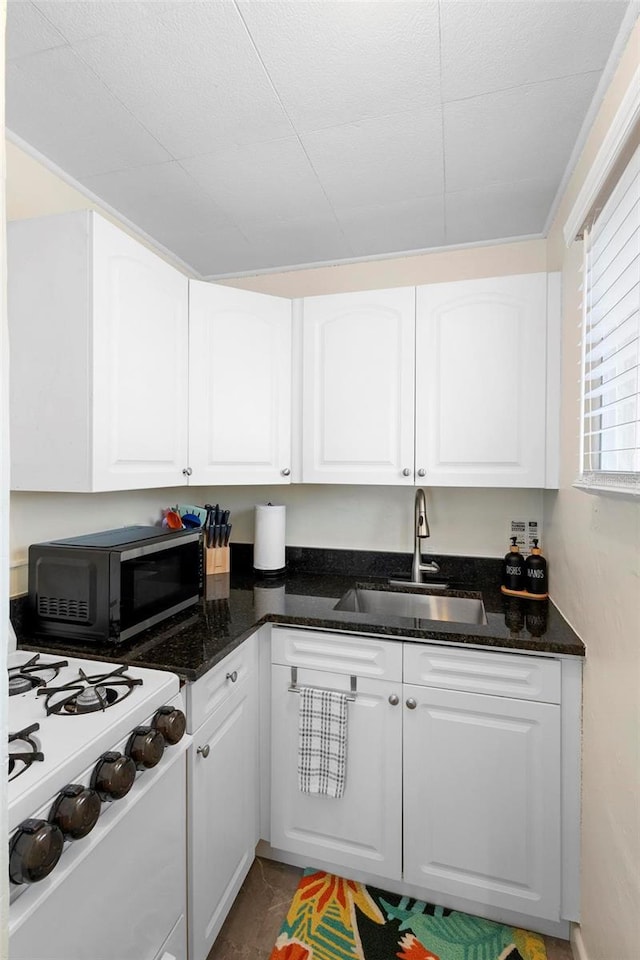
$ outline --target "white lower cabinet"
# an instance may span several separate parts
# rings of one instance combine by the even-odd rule
[[[343,798],[335,799],[299,792],[297,778],[299,696],[288,692],[291,668],[275,664],[272,668],[272,809],[271,842],[274,847],[291,851],[305,856],[330,862],[342,868],[368,869],[381,877],[399,877],[401,870],[401,832],[402,757],[398,747],[401,738],[402,710],[389,704],[389,697],[400,699],[402,683],[366,678],[359,680],[356,700],[348,705],[347,775]],[[301,670],[298,675],[298,684],[349,690],[349,678],[318,670]]]
[[[572,703],[561,704],[565,663],[559,660],[414,643],[382,642],[365,637],[273,628],[271,696],[271,797],[270,844],[275,853],[292,854],[292,862],[316,863],[372,883],[387,878],[395,890],[504,921],[531,918],[531,926],[551,933],[572,915],[578,881],[577,830],[579,812],[577,787],[561,771],[561,749],[578,749],[580,665],[573,663],[567,671]],[[302,794],[297,786],[298,697],[288,691],[292,666],[297,666],[297,683],[349,691],[351,673],[357,673],[357,697],[348,704],[347,774],[344,797],[339,800]]]
[[[438,689],[405,684],[403,694],[404,880],[441,894],[460,897],[544,918],[559,918],[560,897],[560,709],[559,705]]]
[[[194,732],[188,759],[188,922],[189,960],[205,960],[253,861],[257,838],[258,771],[257,740],[257,677],[255,637],[252,637],[189,689],[189,719],[198,722],[209,706],[212,710]]]

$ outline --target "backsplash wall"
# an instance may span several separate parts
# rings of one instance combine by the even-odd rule
[[[288,545],[407,552],[413,550],[413,513],[415,487],[295,484],[272,486],[189,487],[93,494],[17,493],[11,494],[11,596],[16,596],[27,591],[27,550],[30,543],[102,530],[133,523],[153,524],[159,521],[161,508],[179,503],[218,502],[232,511],[233,541],[254,542],[254,506],[258,503],[284,503],[287,507],[286,541]],[[507,524],[511,518],[537,519],[542,523],[543,495],[541,490],[434,488],[425,487],[431,536],[424,544],[424,553],[501,557],[508,547]]]

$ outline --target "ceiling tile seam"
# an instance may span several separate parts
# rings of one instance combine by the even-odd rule
[[[56,176],[94,204],[98,213],[102,211],[127,228],[161,254],[162,258],[171,264],[180,266],[187,276],[191,276],[195,279],[203,279],[202,273],[196,269],[193,265],[179,256],[155,238],[120,211],[91,190],[81,181],[69,173],[27,141],[6,126],[5,131],[7,140],[14,144],[21,150],[41,164]]]
[[[98,31],[97,33],[92,33],[85,37],[74,40],[67,37],[63,30],[50,19],[37,1],[30,0],[31,4],[52,27],[65,39],[67,44],[73,47],[75,44],[105,36],[110,36],[119,32],[119,28],[115,28]],[[152,12],[150,11],[144,15],[132,21],[128,22],[127,27],[137,25],[146,20],[162,16],[167,11],[160,10]]]
[[[241,23],[254,50],[255,54],[281,108],[288,121],[301,148],[332,213],[339,231],[345,244],[345,248],[353,254],[353,249],[347,237],[333,205],[301,139],[300,135],[286,107],[259,51],[258,46],[238,5],[237,0],[233,0],[233,4]]]
[[[443,107],[450,104],[461,103],[493,96],[499,94],[518,90],[529,87],[532,88],[539,87],[562,80],[567,80],[575,78],[588,76],[594,74],[601,75],[603,68],[577,72],[537,81],[533,81],[492,90],[487,91],[469,96],[450,99],[442,99]]]
[[[507,179],[489,181],[469,187],[458,188],[445,191],[445,197],[468,193],[475,193],[496,188],[530,184],[539,184],[552,182],[555,178],[551,177],[525,177],[527,178]]]
[[[227,213],[219,204],[219,203],[207,189],[195,179],[191,173],[182,164],[180,160],[175,160],[175,162],[200,192],[206,196],[215,206],[225,218],[226,222],[223,226],[233,226],[247,243],[253,253],[258,253],[253,243],[248,235],[242,228],[236,219]],[[206,156],[206,154],[196,156]],[[192,158],[183,158],[187,160]]]
[[[174,161],[177,159],[169,149],[147,128],[130,108],[122,100],[84,58],[75,45],[71,44],[70,48],[73,53],[82,63],[86,68],[97,80],[100,84],[119,105],[124,109],[140,128],[146,132],[167,154]],[[133,167],[120,168],[123,169],[133,169]],[[147,164],[141,164],[138,166],[144,166]]]
[[[386,254],[373,254],[348,258],[319,261],[313,261],[301,264],[292,264],[285,266],[270,267],[227,273],[202,275],[201,279],[209,281],[216,281],[226,279],[237,279],[260,276],[266,276],[275,274],[353,265],[362,263],[382,261],[397,259],[409,259],[421,256],[509,244],[545,240],[543,233],[530,234],[455,244],[443,245],[432,247],[398,251]],[[407,286],[406,281],[395,285],[400,286]]]
[[[442,38],[442,0],[439,0],[438,7],[438,36],[439,48],[440,112],[442,155],[442,181],[443,185],[442,194],[442,213],[443,239],[446,243],[448,233],[447,212],[446,200],[447,190],[447,169],[445,153],[445,135],[444,112],[443,87],[443,61]]]
[[[37,4],[29,0],[29,6],[36,10],[38,14],[42,17],[55,33],[60,36],[63,42],[55,47],[49,47],[45,50],[35,51],[34,54],[24,54],[25,57],[44,52],[54,49],[58,49],[59,46],[71,46],[70,42],[63,32],[50,20]],[[8,17],[9,5],[7,2],[7,8],[6,13]],[[14,61],[22,58],[10,58]],[[11,62],[7,57],[7,63]]]
[[[11,65],[19,66],[23,62],[28,61],[41,55],[47,53],[65,48],[72,49],[72,45],[62,37],[62,42],[53,46],[51,46],[15,56],[6,58],[6,63],[7,67]]]

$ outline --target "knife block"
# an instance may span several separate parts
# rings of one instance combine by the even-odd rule
[[[205,557],[205,574],[208,576],[214,574],[230,573],[230,549],[228,545],[225,547],[204,547]]]

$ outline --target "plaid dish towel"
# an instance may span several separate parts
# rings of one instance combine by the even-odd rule
[[[341,798],[344,792],[345,780],[347,726],[347,699],[346,694],[309,687],[300,686],[299,721],[298,778],[300,792],[334,798]]]

